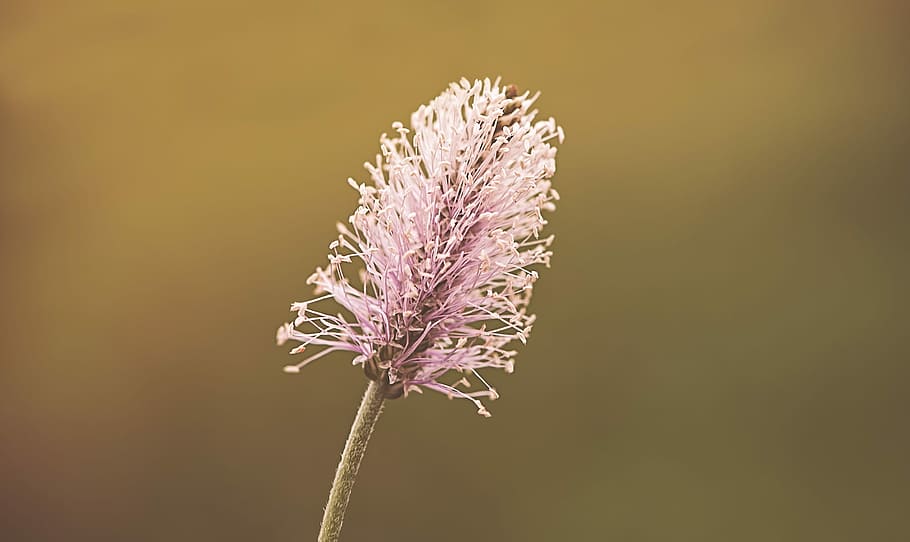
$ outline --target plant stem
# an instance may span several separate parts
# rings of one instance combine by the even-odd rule
[[[318,539],[319,542],[338,542],[340,535],[344,516],[359,467],[374,427],[383,407],[385,393],[383,384],[376,381],[370,381],[356,415],[336,472],[326,507]]]

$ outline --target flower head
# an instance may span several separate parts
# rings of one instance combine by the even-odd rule
[[[486,367],[513,371],[515,351],[508,348],[515,339],[525,343],[535,318],[526,311],[538,273],[531,266],[550,263],[552,236],[540,239],[544,211],[552,211],[558,197],[549,180],[554,175],[556,150],[549,141],[564,138],[554,119],[539,121],[531,107],[538,95],[520,94],[514,86],[501,86],[499,80],[470,81],[462,79],[412,115],[410,129],[397,122],[392,125],[396,136],[381,136],[381,152],[374,163],[366,163],[372,183],[347,182],[359,193],[359,205],[346,225],[338,223],[339,237],[329,245],[328,267],[317,269],[307,282],[316,286],[316,298],[290,306],[298,317],[278,330],[277,342],[299,341],[292,353],[322,347],[299,363],[285,367],[286,372],[298,372],[302,366],[333,351],[349,351],[371,379],[385,381],[390,398],[425,388],[472,401],[482,415],[489,415],[479,398],[499,396],[477,371]],[[319,303],[334,299],[348,314],[319,311]],[[474,378],[484,386],[479,392],[466,390]],[[459,373],[455,382],[443,382],[451,371]]]

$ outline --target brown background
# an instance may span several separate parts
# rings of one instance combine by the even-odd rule
[[[910,223],[908,11],[904,2],[459,2],[247,2],[30,2],[0,2],[0,236],[3,321],[0,333],[0,537],[5,541],[64,540],[194,541],[313,540],[341,445],[365,382],[344,356],[325,359],[295,377],[281,373],[287,352],[272,343],[289,303],[310,294],[304,283],[356,200],[345,178],[367,179],[360,165],[376,153],[379,134],[460,76],[495,76],[544,93],[538,105],[567,129],[555,183],[564,198],[551,223],[557,242],[553,268],[542,273],[533,306],[540,318],[514,375],[487,374],[503,395],[485,421],[468,404],[426,394],[390,404],[371,444],[346,522],[345,540],[469,540],[763,541],[910,540],[908,287]]]

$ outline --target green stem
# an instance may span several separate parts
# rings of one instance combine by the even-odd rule
[[[319,542],[338,542],[340,535],[344,516],[359,467],[374,427],[383,407],[385,390],[382,384],[372,380],[366,390],[352,426],[350,434],[344,448],[334,479],[325,511],[318,539]]]

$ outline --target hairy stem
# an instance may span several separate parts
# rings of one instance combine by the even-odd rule
[[[337,469],[326,507],[318,539],[319,542],[338,542],[340,535],[344,516],[359,467],[375,425],[383,407],[385,390],[382,383],[375,381],[371,381],[364,395],[354,421]]]

